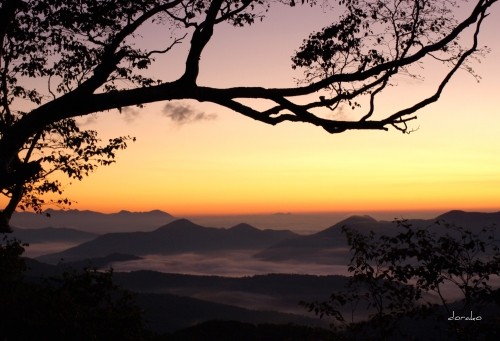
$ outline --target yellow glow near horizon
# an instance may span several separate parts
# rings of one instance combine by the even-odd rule
[[[365,132],[331,136],[313,127],[290,125],[271,127],[229,115],[221,115],[217,121],[199,123],[178,128],[159,123],[155,125],[157,131],[149,131],[150,139],[145,136],[119,156],[117,165],[101,169],[91,177],[68,188],[68,195],[79,200],[78,207],[109,212],[125,209],[142,211],[158,208],[176,215],[294,212],[455,209],[495,209],[500,201],[500,158],[492,157],[499,152],[500,146],[492,142],[496,134],[495,129],[481,129],[481,141],[475,136],[473,140],[462,139],[459,128],[441,132],[438,126],[433,125],[432,118],[424,119],[427,126],[409,136],[393,133]],[[496,117],[491,117],[485,127],[493,127]]]

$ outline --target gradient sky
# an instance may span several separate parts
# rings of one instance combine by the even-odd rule
[[[491,47],[491,53],[473,67],[482,78],[480,84],[466,72],[460,72],[450,83],[439,102],[422,110],[413,124],[417,131],[407,136],[396,131],[354,131],[332,136],[319,128],[307,124],[286,123],[274,127],[259,123],[223,108],[210,104],[185,101],[180,103],[199,113],[204,113],[204,119],[184,124],[178,124],[165,116],[165,103],[152,104],[141,110],[132,108],[121,114],[109,112],[81,120],[86,128],[99,130],[104,138],[129,134],[137,137],[137,142],[119,154],[115,165],[101,168],[90,177],[67,186],[66,195],[76,201],[74,208],[111,212],[123,209],[138,211],[161,209],[175,215],[298,212],[402,210],[407,211],[435,209],[500,210],[500,42],[498,38],[500,14],[500,5],[496,4],[490,17],[484,25],[480,44]],[[317,8],[300,7],[294,9],[278,6],[270,11],[265,21],[246,28],[218,27],[202,58],[199,84],[215,86],[253,85],[274,86],[292,86],[299,72],[292,72],[290,57],[311,31],[320,29],[332,14]],[[433,77],[441,71],[435,64],[428,64],[423,72],[427,77],[424,82],[400,78],[398,86],[380,99],[379,107],[388,113],[419,100],[418,96],[433,93]],[[173,79],[181,73],[185,47],[179,46],[150,71],[164,80]],[[144,31],[144,43],[153,46],[162,36],[156,31]]]

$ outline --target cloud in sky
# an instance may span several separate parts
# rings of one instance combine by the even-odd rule
[[[91,115],[80,116],[82,117],[77,117],[76,120],[78,124],[79,127],[85,127],[97,123],[98,118],[96,114],[89,114]]]
[[[129,106],[127,107],[122,107],[117,109],[119,113],[119,118],[124,120],[127,123],[131,123],[140,116],[140,111],[138,107],[134,106]],[[77,118],[78,125],[81,127],[91,126],[97,124],[98,124],[99,117],[96,113],[87,115]]]
[[[138,117],[140,113],[139,110],[135,109],[135,107],[129,107],[131,106],[127,107],[123,107],[119,110],[122,117],[127,123],[131,123],[132,122]]]
[[[342,104],[337,108],[336,107],[335,111],[331,112],[327,115],[327,118],[335,120],[347,120],[352,119],[349,110],[346,110],[346,105]]]
[[[164,116],[169,118],[175,123],[179,125],[190,123],[197,121],[206,120],[211,120],[216,119],[217,115],[215,114],[209,114],[202,112],[198,112],[190,106],[185,104],[177,104],[167,103],[164,107],[162,112]]]

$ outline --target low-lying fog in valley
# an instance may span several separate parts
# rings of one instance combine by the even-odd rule
[[[190,253],[174,255],[150,255],[142,256],[142,259],[115,263],[111,264],[115,271],[124,271],[151,270],[170,273],[177,273],[197,275],[212,275],[232,277],[238,277],[274,273],[300,274],[323,275],[348,275],[347,266],[339,264],[317,264],[306,262],[283,262],[265,261],[254,258],[255,251],[249,251],[241,250],[207,254],[202,254]]]
[[[68,242],[48,242],[46,243],[28,243],[28,245],[25,249],[24,256],[31,258],[35,258],[44,255],[56,252],[59,252],[78,245],[78,243]]]

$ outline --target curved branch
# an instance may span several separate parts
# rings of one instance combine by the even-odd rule
[[[427,98],[408,108],[399,111],[383,120],[382,122],[386,122],[386,124],[398,123],[397,121],[403,117],[410,115],[430,104],[437,101],[441,95],[445,87],[452,77],[461,67],[467,58],[473,54],[476,50],[478,45],[478,37],[480,29],[481,23],[488,14],[482,13],[477,23],[476,29],[473,36],[473,43],[471,47],[461,55],[452,69],[448,73],[444,78],[433,95]]]
[[[177,38],[168,46],[165,49],[161,50],[153,50],[148,52],[145,56],[148,57],[152,56],[154,54],[164,54],[168,52],[176,45],[182,43],[182,41],[187,35],[187,33],[182,36],[183,37]]]
[[[115,70],[119,62],[127,55],[127,51],[123,50],[116,52],[122,42],[139,28],[143,24],[148,20],[157,14],[172,8],[182,2],[182,0],[176,0],[160,6],[154,7],[150,10],[144,13],[134,21],[126,25],[122,30],[118,32],[108,45],[105,46],[101,62],[94,70],[94,74],[90,78],[83,82],[78,87],[78,92],[86,93],[92,93],[106,82],[111,73]]]
[[[182,82],[195,84],[199,73],[199,63],[202,52],[212,36],[213,32],[213,28],[216,23],[217,16],[223,3],[223,0],[213,0],[211,3],[207,11],[206,17],[204,21],[196,27],[191,40],[191,46],[185,64],[185,71],[181,78]]]
[[[339,82],[349,82],[362,81],[394,68],[399,68],[414,63],[429,54],[441,49],[454,40],[467,28],[477,22],[479,17],[485,13],[497,0],[480,0],[469,17],[456,26],[451,32],[440,40],[432,44],[424,46],[418,51],[411,55],[402,58],[398,60],[392,60],[375,66],[369,69],[345,74],[336,74],[325,78],[321,80],[302,87],[290,88],[283,88],[273,89],[278,94],[285,97],[297,96],[301,96],[321,90],[331,84]]]

